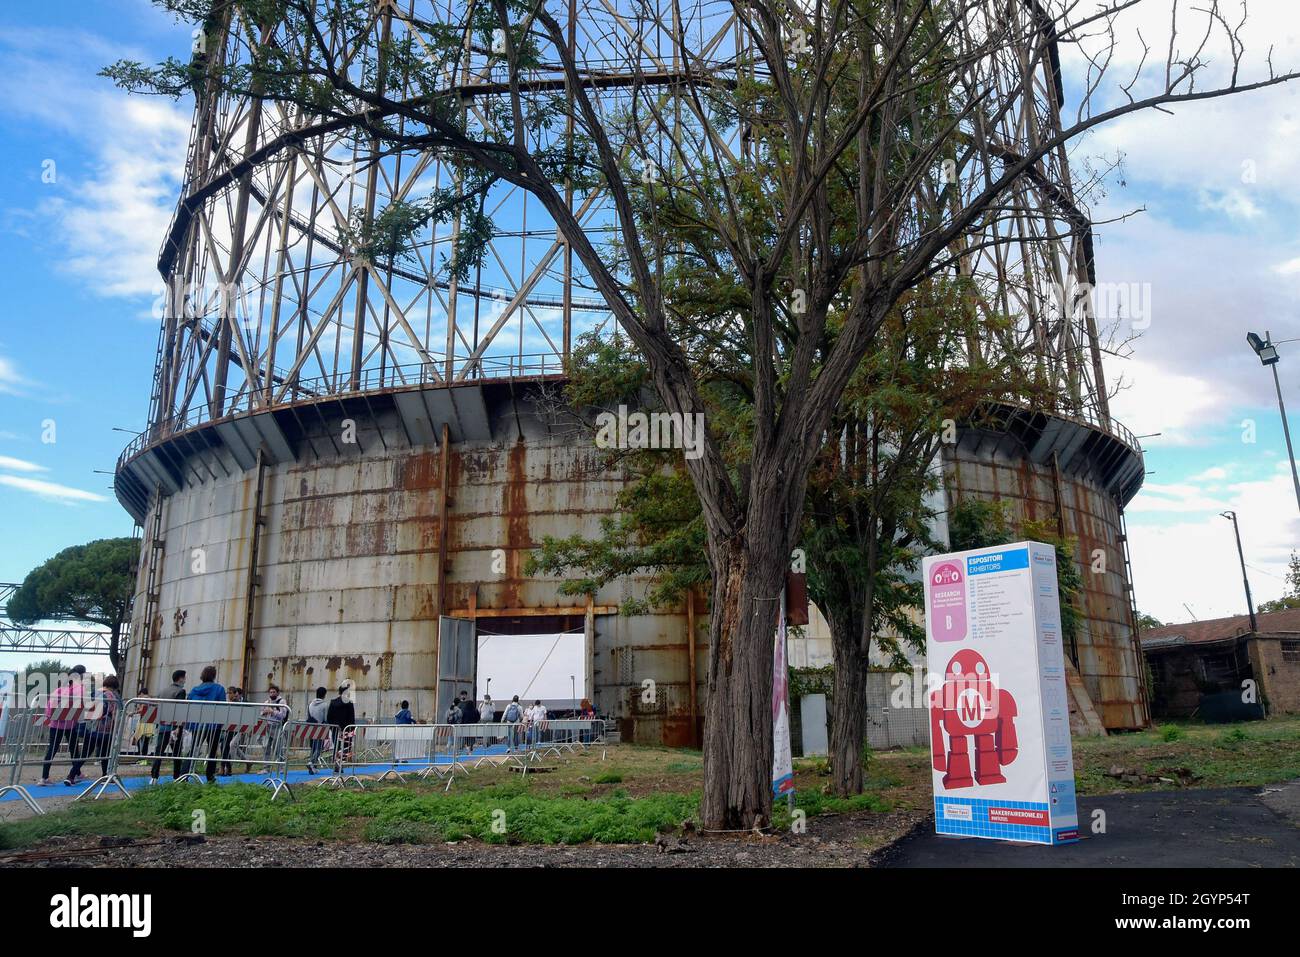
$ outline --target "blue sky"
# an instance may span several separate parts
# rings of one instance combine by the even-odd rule
[[[190,33],[144,0],[48,1],[0,7],[0,293],[0,510],[5,517],[0,580],[16,581],[59,549],[97,537],[130,534],[133,524],[111,496],[109,472],[129,436],[114,428],[139,429],[147,409],[158,327],[153,308],[160,281],[151,267],[176,198],[189,121],[187,105],[124,96],[94,74],[122,55],[151,62],[188,48]],[[1138,605],[1166,620],[1186,620],[1184,601],[1200,619],[1245,611],[1230,524],[1216,514],[1228,507],[1239,511],[1256,600],[1278,597],[1288,554],[1300,530],[1270,377],[1244,345],[1246,330],[1270,328],[1276,340],[1300,336],[1297,306],[1300,294],[1300,89],[1286,89],[1130,119],[1092,137],[1075,150],[1075,162],[1120,151],[1125,155],[1123,184],[1115,177],[1093,207],[1097,219],[1145,208],[1137,218],[1098,228],[1099,279],[1140,284],[1150,292],[1151,322],[1126,359],[1110,361],[1107,375],[1128,384],[1112,403],[1119,417],[1137,433],[1163,432],[1146,441],[1150,477],[1129,511]],[[1300,13],[1286,0],[1253,3],[1252,37],[1273,43],[1279,66],[1300,62]],[[1300,342],[1283,346],[1283,388],[1300,424]],[[1244,444],[1242,421],[1256,422],[1256,442]],[[54,442],[42,441],[48,420],[55,426]],[[42,181],[53,160],[54,182]]]

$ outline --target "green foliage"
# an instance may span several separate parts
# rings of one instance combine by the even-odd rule
[[[601,535],[590,539],[578,534],[562,539],[547,535],[524,565],[527,575],[571,576],[560,584],[562,594],[591,594],[612,582],[650,570],[654,580],[646,596],[626,596],[620,603],[620,614],[633,616],[655,608],[680,606],[689,588],[708,588],[707,537],[694,486],[685,470],[681,450],[610,450],[607,457],[608,468],[620,471],[627,480],[616,497],[616,513],[600,518]],[[589,412],[625,404],[641,411],[656,411],[656,405],[646,388],[647,367],[624,337],[617,335],[604,337],[586,333],[578,339],[567,367],[565,398],[570,407]],[[590,420],[584,420],[583,428],[593,428]]]
[[[789,669],[789,695],[792,702],[806,695],[813,694],[824,694],[831,698],[833,691],[834,670],[831,665],[820,668],[811,668]]]
[[[1083,620],[1083,614],[1080,602],[1083,589],[1082,572],[1074,557],[1078,541],[1057,535],[1048,521],[1033,521],[1027,520],[1021,523],[1021,534],[1026,539],[1038,541],[1054,546],[1058,583],[1058,593],[1061,616],[1062,635],[1067,647],[1075,649]]]
[[[70,671],[71,665],[59,659],[44,659],[26,665],[23,670],[28,675],[39,675],[50,676],[67,675]]]
[[[599,784],[613,784],[622,783],[623,779],[623,775],[618,772],[613,771],[602,773],[594,779],[594,783]]]
[[[1267,613],[1296,608],[1300,608],[1300,554],[1293,550],[1290,556],[1288,571],[1286,576],[1287,586],[1287,591],[1281,598],[1261,603],[1258,608],[1259,613]]]
[[[1163,623],[1158,619],[1151,615],[1140,611],[1137,616],[1137,626],[1140,631],[1145,631],[1149,629],[1163,627]]]
[[[1006,544],[1013,540],[1013,534],[1008,516],[1007,504],[1001,501],[968,498],[954,504],[948,514],[948,527],[950,547],[954,551],[963,551]]]
[[[110,630],[110,658],[115,669],[121,668],[119,648],[120,633],[126,621],[134,583],[134,568],[140,544],[132,537],[97,540],[65,549],[29,573],[8,602],[7,614],[15,623],[30,624],[47,618],[64,617],[101,624]]]
[[[1181,740],[1185,735],[1184,729],[1177,725],[1170,724],[1159,727],[1158,732],[1162,741],[1169,742],[1175,742]]]

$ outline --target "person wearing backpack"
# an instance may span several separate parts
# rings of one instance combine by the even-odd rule
[[[307,722],[315,724],[326,724],[329,710],[329,704],[326,700],[327,690],[324,686],[316,688],[315,697],[309,704]],[[321,763],[320,759],[324,745],[323,739],[315,738],[310,743],[310,752],[307,766],[309,774],[314,774]]]
[[[161,758],[170,746],[173,759],[173,780],[181,778],[183,766],[180,757],[183,748],[184,726],[179,724],[159,723],[157,727],[157,744],[155,754],[160,757],[151,764],[150,783],[155,785],[158,781],[162,762]],[[172,683],[159,695],[162,700],[185,700],[187,692],[184,687],[187,675],[186,670],[178,669],[172,673]]]
[[[519,702],[519,698],[516,694],[504,710],[502,720],[510,725],[508,739],[508,751],[518,750],[519,740],[519,724],[523,718],[523,710]]]
[[[121,703],[118,692],[119,682],[115,676],[109,674],[103,680],[101,689],[97,696],[98,717],[85,722],[86,731],[81,755],[72,766],[64,783],[69,786],[76,784],[86,758],[101,758],[101,771],[104,776],[108,774],[109,756],[113,735],[113,728]]]

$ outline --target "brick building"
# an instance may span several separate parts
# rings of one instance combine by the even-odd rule
[[[1201,710],[1203,717],[1240,702],[1244,681],[1253,680],[1258,691],[1257,699],[1269,714],[1300,713],[1300,608],[1257,615],[1258,631],[1252,633],[1248,615],[1164,626],[1143,632],[1140,643],[1153,679],[1152,711],[1160,717],[1188,717]]]

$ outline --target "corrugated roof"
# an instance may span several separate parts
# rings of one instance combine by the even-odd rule
[[[1249,615],[1243,615],[1179,624],[1173,624],[1147,630],[1141,633],[1141,644],[1144,650],[1154,650],[1184,644],[1199,644],[1218,641],[1251,633]],[[1260,633],[1283,632],[1300,632],[1300,608],[1256,615]]]

